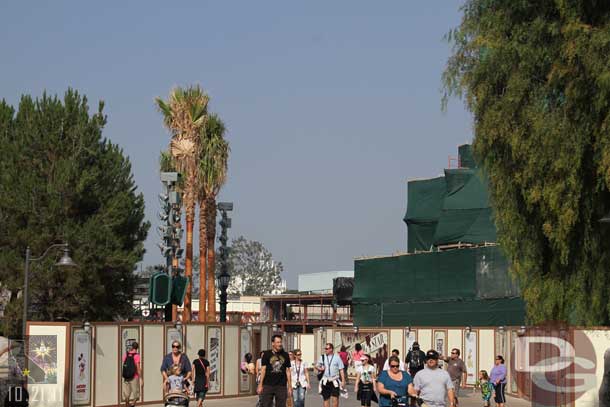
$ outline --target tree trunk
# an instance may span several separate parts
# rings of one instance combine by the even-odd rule
[[[208,274],[208,285],[209,289],[208,298],[208,321],[216,321],[216,296],[215,249],[216,225],[216,202],[214,197],[209,197],[206,199],[207,219],[207,252]]]
[[[199,277],[200,282],[199,299],[199,321],[204,322],[208,320],[207,315],[207,289],[206,285],[207,275],[207,236],[206,232],[207,230],[206,226],[207,210],[205,199],[201,199],[199,202],[199,257],[200,270]]]
[[[192,279],[193,240],[194,216],[194,205],[187,205],[186,210],[186,245],[185,268],[185,276],[188,280],[184,303],[183,321],[191,321],[191,315]]]

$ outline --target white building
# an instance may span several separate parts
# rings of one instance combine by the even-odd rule
[[[303,274],[299,274],[298,279],[298,291],[306,293],[317,293],[321,294],[328,293],[332,293],[333,289],[333,279],[340,277],[354,277],[354,270],[350,271],[334,271],[311,273]]]

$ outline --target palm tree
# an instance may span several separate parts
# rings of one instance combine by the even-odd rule
[[[215,114],[211,114],[201,136],[201,146],[199,160],[199,193],[198,197],[200,206],[200,304],[205,304],[206,300],[205,281],[207,277],[208,284],[207,295],[208,321],[216,321],[215,270],[215,250],[214,246],[216,234],[216,198],[226,180],[228,167],[229,145],[224,136],[226,129],[221,119]]]
[[[184,177],[184,204],[186,216],[186,241],[185,274],[189,281],[185,298],[183,320],[190,321],[191,317],[191,304],[193,244],[193,230],[196,200],[198,173],[198,160],[200,145],[200,135],[205,126],[207,118],[207,107],[209,98],[199,85],[183,88],[177,87],[172,90],[167,101],[156,98],[157,106],[163,115],[164,123],[172,135],[170,146],[170,152],[177,169]]]

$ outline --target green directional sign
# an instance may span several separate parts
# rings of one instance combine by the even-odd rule
[[[180,306],[182,306],[186,292],[187,287],[188,283],[188,278],[181,276],[175,276],[173,279],[171,297],[171,303]]]
[[[172,296],[172,284],[171,277],[165,273],[159,273],[151,276],[149,286],[149,301],[154,304],[163,306],[169,304],[171,300]]]

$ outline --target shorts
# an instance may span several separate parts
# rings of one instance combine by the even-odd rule
[[[455,397],[459,397],[460,386],[461,384],[461,379],[455,379],[457,380],[452,380],[452,381],[454,388],[454,393]]]
[[[205,391],[196,392],[196,400],[205,400],[206,394],[207,394],[207,390],[203,390]]]
[[[139,400],[140,396],[140,385],[139,378],[135,378],[129,381],[123,380],[122,385],[122,391],[123,401],[135,402]]]
[[[340,388],[339,386],[335,386],[334,381],[330,380],[325,383],[327,384],[322,385],[321,394],[323,398],[323,400],[327,400],[331,398],[332,397],[334,397],[338,398],[340,394]]]

